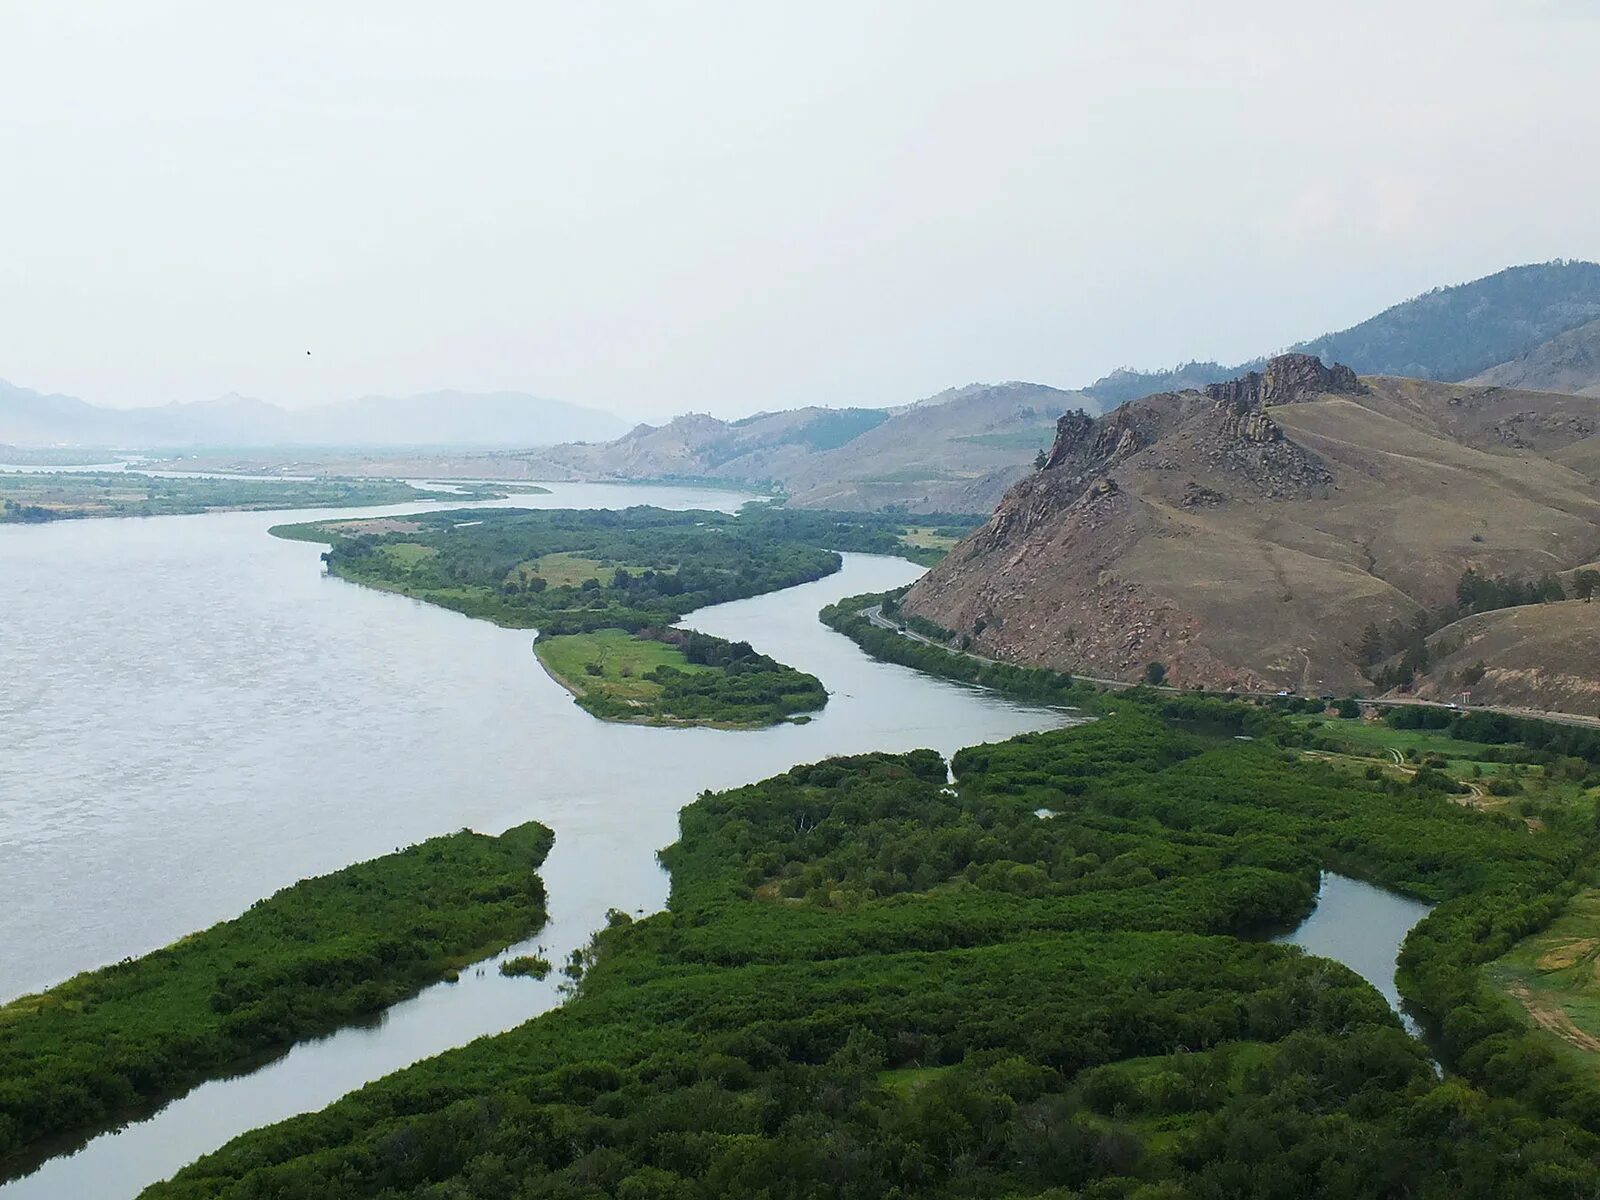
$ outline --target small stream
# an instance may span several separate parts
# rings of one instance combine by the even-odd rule
[[[1336,960],[1358,973],[1383,995],[1412,1036],[1423,1036],[1417,1021],[1405,1010],[1395,980],[1399,949],[1412,928],[1432,910],[1429,905],[1377,886],[1331,872],[1322,873],[1316,909],[1293,931],[1273,938],[1275,942],[1297,945],[1309,953]]]

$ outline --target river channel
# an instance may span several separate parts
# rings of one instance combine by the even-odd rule
[[[77,971],[150,950],[237,912],[290,882],[464,826],[491,833],[536,818],[557,832],[544,871],[552,920],[532,942],[557,962],[601,925],[608,907],[647,913],[664,905],[667,885],[654,853],[676,837],[676,813],[702,790],[749,782],[831,754],[930,747],[942,751],[1063,723],[1065,714],[1018,705],[871,659],[815,619],[818,609],[840,596],[906,584],[922,569],[901,559],[853,555],[827,580],[692,613],[685,625],[738,639],[823,679],[832,696],[813,722],[761,731],[671,730],[601,723],[577,708],[531,654],[531,635],[323,576],[318,546],[268,537],[270,524],[352,514],[351,509],[63,522],[0,529],[0,895],[0,1000],[47,986]],[[0,1197],[129,1197],[241,1131],[312,1108],[415,1060],[519,1023],[559,1002],[555,980],[503,979],[491,963],[391,1009],[379,1023],[303,1044],[254,1072],[205,1084],[151,1117],[100,1137],[0,1189]],[[728,492],[555,484],[551,494],[496,503],[527,507],[734,507],[745,498]],[[372,512],[437,509],[422,503]]]

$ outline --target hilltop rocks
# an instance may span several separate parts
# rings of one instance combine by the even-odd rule
[[[1252,372],[1230,381],[1207,385],[1205,392],[1212,399],[1232,406],[1239,413],[1268,406],[1302,402],[1323,394],[1360,394],[1364,389],[1354,371],[1339,363],[1327,368],[1317,356],[1295,353],[1272,358],[1262,372]]]

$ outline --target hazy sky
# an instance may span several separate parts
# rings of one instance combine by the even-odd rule
[[[1345,3],[763,3],[187,3],[0,2],[0,378],[115,405],[203,399],[234,390],[290,404],[441,387],[525,389],[651,419],[693,408],[728,415],[805,403],[896,403],[969,381],[1021,378],[1075,387],[1116,366],[1247,356],[1354,321],[1416,292],[1528,260],[1600,256],[1600,3]]]

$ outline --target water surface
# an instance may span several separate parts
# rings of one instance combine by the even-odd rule
[[[1273,940],[1300,946],[1310,953],[1338,961],[1368,980],[1385,998],[1411,1033],[1420,1034],[1419,1026],[1404,1010],[1395,980],[1399,951],[1410,930],[1432,910],[1430,905],[1368,883],[1331,872],[1322,873],[1316,908],[1297,929]]]
[[[354,514],[327,510],[68,522],[0,528],[0,660],[7,672],[0,709],[0,999],[49,985],[76,971],[149,950],[237,912],[283,885],[461,826],[493,833],[534,818],[557,831],[545,870],[552,922],[532,943],[558,962],[602,923],[608,907],[647,913],[664,905],[667,885],[653,854],[676,837],[676,812],[704,789],[737,785],[833,754],[929,747],[942,751],[1063,723],[1064,717],[874,661],[816,620],[817,609],[841,596],[907,584],[922,570],[902,559],[846,554],[844,570],[822,581],[693,613],[684,623],[755,647],[824,680],[831,702],[811,723],[754,732],[603,724],[577,708],[531,654],[531,635],[323,576],[317,546],[266,537],[272,523]],[[0,1189],[0,1197],[130,1196],[241,1131],[324,1105],[363,1082],[480,1035],[509,1028],[557,1003],[556,980],[504,979],[490,966],[393,1008],[379,1023],[303,1044],[260,1071],[203,1085],[155,1115]],[[735,507],[745,498],[722,491],[552,484],[553,494],[490,503],[528,507]],[[428,512],[437,503],[381,509]]]

